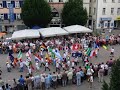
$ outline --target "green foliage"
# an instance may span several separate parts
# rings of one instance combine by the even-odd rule
[[[108,84],[104,81],[103,83],[102,90],[109,90],[109,88]]]
[[[51,9],[48,3],[44,0],[24,0],[24,3],[22,8],[22,12],[21,17],[22,15],[22,20],[23,20],[25,25],[29,27],[38,26],[42,27],[46,27],[51,20],[52,18],[51,13]]]
[[[110,86],[109,84],[110,88],[109,90],[120,90],[120,59],[118,59],[115,63],[113,67],[112,66],[112,71],[110,81]]]
[[[74,25],[78,24],[79,25],[83,25],[84,26],[87,22],[88,17],[87,16],[87,12],[85,8],[83,8],[83,0],[69,0],[69,1],[65,3],[62,13],[62,18],[63,22],[66,26],[70,25]]]
[[[102,88],[102,90],[120,90],[120,58],[116,61],[115,62],[113,66],[112,65],[112,70],[111,74],[110,81],[109,85],[104,81]]]

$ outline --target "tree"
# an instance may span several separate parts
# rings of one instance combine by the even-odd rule
[[[52,18],[51,13],[51,9],[48,3],[44,0],[24,0],[22,8],[22,14],[21,12],[22,20],[23,20],[25,25],[31,28],[31,27],[35,26],[46,27],[51,20]]]
[[[110,78],[110,82],[109,85],[104,81],[102,88],[102,90],[120,90],[120,58],[116,61],[115,62],[113,66],[112,65],[112,70]]]
[[[87,22],[88,17],[87,16],[87,11],[83,6],[83,0],[69,0],[69,1],[65,3],[62,11],[62,19],[63,23],[67,26],[70,25],[74,25],[78,24],[79,25],[83,25],[84,26]]]
[[[103,83],[102,90],[109,90],[109,85],[104,81]]]
[[[115,63],[112,68],[112,71],[110,79],[110,86],[109,84],[110,88],[109,90],[120,90],[120,59],[118,59]]]

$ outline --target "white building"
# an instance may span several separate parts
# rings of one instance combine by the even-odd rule
[[[116,28],[120,28],[120,0],[90,0],[90,10],[89,15],[90,13],[91,20],[89,24],[91,24],[92,28],[95,29],[103,29]]]

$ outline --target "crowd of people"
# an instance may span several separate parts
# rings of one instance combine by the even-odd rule
[[[25,78],[21,75],[19,79],[18,80],[14,79],[13,78],[13,83],[12,87],[7,83],[5,86],[3,80],[2,82],[2,78],[0,78],[1,90],[32,90],[36,88],[40,88],[43,90],[51,88],[57,89],[60,86],[66,87],[64,86],[68,85],[75,84],[79,87],[83,81],[84,82],[86,79],[89,83],[89,87],[92,88],[92,84],[94,80],[95,76],[99,78],[99,82],[103,82],[103,77],[109,74],[110,74],[111,68],[114,63],[114,53],[115,51],[113,46],[110,50],[110,59],[106,63],[102,62],[100,63],[92,64],[90,59],[93,57],[97,58],[99,51],[101,47],[105,48],[107,51],[107,46],[109,45],[113,45],[120,44],[120,35],[115,36],[114,34],[109,36],[98,36],[98,37],[87,34],[86,35],[81,37],[82,38],[67,36],[69,37],[62,37],[46,39],[41,40],[37,39],[33,40],[27,40],[7,42],[0,42],[0,54],[5,54],[9,53],[9,56],[6,65],[8,72],[12,72],[11,68],[12,69],[18,67],[20,67],[20,72],[24,72],[25,67],[26,68],[28,69],[28,73]],[[55,72],[47,74],[45,71],[47,70],[51,71],[51,70],[50,66],[54,66]],[[36,72],[40,72],[40,68],[44,68],[42,67],[46,68],[39,75],[35,76],[34,75],[34,71]],[[21,57],[21,53],[26,53],[26,60],[25,60]],[[14,53],[19,53],[18,57],[14,57]],[[35,65],[33,65],[33,57],[34,55],[34,59]],[[83,65],[81,65],[81,62],[83,62]]]

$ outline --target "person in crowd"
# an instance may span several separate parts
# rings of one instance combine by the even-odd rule
[[[6,63],[8,73],[9,72],[11,72],[11,67],[9,62],[7,61]]]
[[[42,74],[41,77],[41,89],[44,90],[45,90],[45,75]]]
[[[46,89],[50,89],[50,79],[48,75],[46,75],[45,79],[45,83]]]
[[[14,77],[13,82],[13,90],[18,90],[18,86],[16,85],[18,85],[16,79]]]
[[[89,85],[91,85],[88,87],[92,88],[93,86],[93,75],[90,75]]]
[[[20,77],[18,81],[19,82],[19,86],[20,90],[24,90],[25,82],[25,78],[24,80],[23,75],[20,75]]]
[[[57,76],[55,72],[53,72],[52,79],[53,84],[53,88],[56,89],[57,85]]]
[[[65,87],[67,83],[67,76],[66,69],[62,74],[62,86]]]
[[[98,71],[98,74],[99,82],[103,82],[104,72],[104,70],[101,66]]]
[[[82,76],[80,72],[81,71],[77,71],[76,76],[77,86],[80,86],[81,84],[81,76]]]
[[[46,62],[45,65],[45,72],[47,68],[50,72],[50,70],[49,65],[47,60]]]
[[[18,72],[23,72],[24,66],[23,62],[24,61],[20,60],[20,71]]]
[[[68,84],[72,84],[73,75],[73,71],[69,70],[67,74],[68,80]]]
[[[110,56],[113,57],[114,57],[114,53],[115,51],[113,46],[110,51]]]

